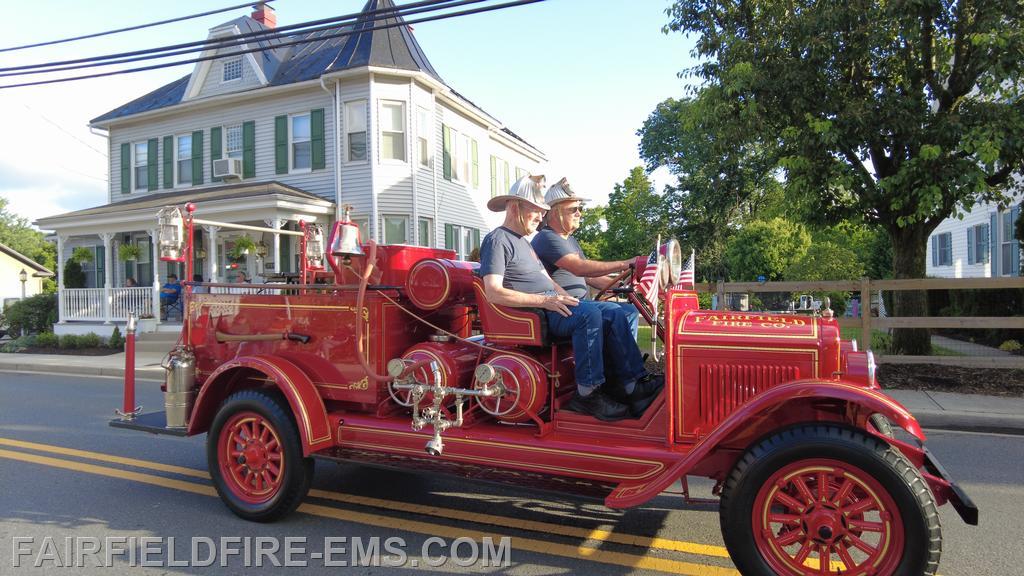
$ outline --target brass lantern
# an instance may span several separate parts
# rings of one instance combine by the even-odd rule
[[[351,205],[344,205],[342,219],[335,223],[335,227],[332,235],[331,250],[332,255],[348,257],[355,256],[362,256],[363,252],[360,243],[360,235],[358,226],[350,220]]]
[[[186,242],[184,224],[184,219],[181,209],[175,206],[167,206],[158,211],[158,254],[161,261],[183,262],[185,260]]]

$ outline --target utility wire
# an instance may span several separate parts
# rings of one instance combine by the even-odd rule
[[[160,21],[90,34],[74,37],[6,48],[0,48],[0,53],[38,47],[53,45],[104,36],[177,22],[225,12],[253,5],[253,1],[245,3],[215,10]],[[269,3],[275,0],[261,0],[265,3]]]
[[[31,108],[28,104],[22,103],[25,109],[35,114],[48,123],[75,140],[85,146],[96,152],[105,158],[107,158],[108,154],[91,145],[66,129],[41,113]]]
[[[305,31],[301,29],[328,24],[335,24],[348,20],[355,20],[364,15],[376,17],[381,14],[400,14],[409,9],[448,3],[453,0],[423,0],[409,4],[379,9],[363,13],[359,12],[268,29],[238,34],[219,40],[206,39],[167,46],[68,60],[24,65],[0,68],[0,72],[9,72],[42,68],[49,69],[58,66],[94,62],[141,55],[154,54],[187,48],[197,48],[186,52],[234,45],[238,45],[240,40],[250,39],[255,40],[271,40],[290,35],[286,32]]]
[[[8,72],[6,70],[19,70],[29,67],[25,66],[9,68],[0,68],[0,77],[20,76],[97,67],[170,57],[202,51],[234,47],[249,44],[249,38],[240,38],[253,33],[249,33],[239,36],[235,36],[211,42],[203,41],[188,44],[196,47],[166,52],[175,46],[124,54],[142,54],[142,55],[96,63],[88,62],[93,59],[81,59],[77,61],[86,63],[35,70]],[[374,11],[375,16],[367,21],[376,21],[397,16],[416,14],[483,2],[488,0],[426,0],[407,10],[404,6],[400,14],[391,9]],[[263,37],[257,41],[270,41],[301,34],[309,34],[338,28],[346,18],[355,21],[360,14],[356,14],[328,19],[339,22],[313,28],[307,28],[293,34],[282,32],[280,28],[273,35],[266,31],[257,32]],[[275,44],[261,49],[274,50],[283,44]],[[308,27],[310,23],[291,25],[290,29],[296,26]],[[62,63],[51,63],[46,66],[55,66]],[[158,54],[151,53],[157,51],[166,53]]]
[[[59,83],[103,77],[146,71],[224,58],[288,46],[309,43],[366,32],[386,29],[474,14],[482,13],[541,2],[546,0],[518,0],[510,2],[426,17],[414,20],[359,29],[281,43],[276,45],[272,48],[255,48],[238,51],[227,54],[219,54],[172,62],[94,74],[39,81],[14,84],[0,85],[0,89],[5,89]],[[481,1],[479,0],[465,0],[469,1]]]

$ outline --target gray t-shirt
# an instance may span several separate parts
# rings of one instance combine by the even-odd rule
[[[522,292],[536,294],[555,290],[553,282],[545,272],[544,267],[528,241],[522,236],[505,227],[501,226],[489,233],[483,240],[480,247],[480,264],[479,273],[482,278],[490,274],[498,274],[503,276],[503,287]]]
[[[553,280],[567,292],[576,298],[583,299],[588,295],[587,285],[585,279],[557,266],[556,262],[566,255],[577,254],[581,258],[586,258],[575,237],[563,238],[551,229],[545,227],[538,232],[532,241],[532,245]]]

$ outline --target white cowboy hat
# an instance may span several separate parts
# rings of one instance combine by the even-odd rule
[[[557,204],[565,201],[576,200],[582,203],[589,202],[590,198],[577,197],[571,188],[567,179],[563,178],[549,188],[548,189],[545,196],[545,202],[549,205],[553,207]]]
[[[544,201],[543,190],[545,183],[544,175],[528,175],[522,177],[513,184],[507,194],[493,197],[487,203],[487,209],[496,212],[505,211],[507,202],[511,200],[523,200],[543,210],[549,210],[550,206]]]

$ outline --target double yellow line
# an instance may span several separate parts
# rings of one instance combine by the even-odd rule
[[[512,529],[599,542],[620,544],[655,550],[728,559],[728,553],[723,547],[652,537],[616,533],[605,529],[588,529],[545,522],[518,520],[500,516],[339,493],[314,489],[308,494],[315,498],[348,504]],[[0,437],[0,446],[19,449],[15,450],[0,449],[1,458],[130,481],[213,497],[217,496],[215,489],[207,484],[20,451],[27,450],[107,463],[204,480],[210,480],[206,471],[102,453]],[[731,568],[675,560],[642,554],[633,554],[602,550],[591,546],[563,544],[493,532],[479,532],[477,538],[489,537],[495,540],[508,536],[512,538],[512,549],[593,562],[693,576],[736,576],[738,572]],[[465,536],[466,528],[398,518],[308,503],[299,506],[299,512],[311,515],[395,530],[453,539]]]

